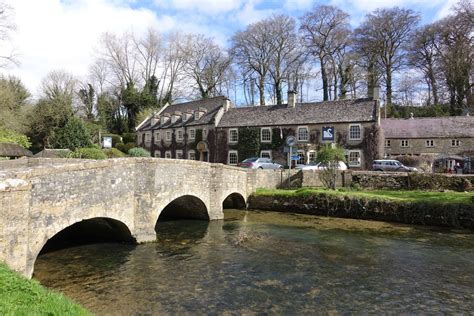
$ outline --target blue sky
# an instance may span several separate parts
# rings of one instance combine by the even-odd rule
[[[40,81],[50,71],[60,69],[68,71],[80,77],[86,75],[88,67],[97,52],[100,35],[106,31],[119,34],[131,30],[139,34],[146,31],[149,27],[154,27],[164,33],[177,31],[195,33],[201,33],[214,38],[220,45],[227,46],[229,39],[235,31],[244,29],[247,25],[274,14],[286,14],[297,18],[309,10],[316,4],[333,4],[351,14],[351,24],[356,27],[366,14],[377,8],[399,6],[412,9],[422,15],[422,23],[428,23],[446,16],[456,0],[340,0],[322,1],[300,0],[61,0],[6,0],[16,12],[14,17],[17,28],[10,45],[1,44],[0,52],[14,48],[21,65],[4,70],[21,78],[33,94],[37,94]]]

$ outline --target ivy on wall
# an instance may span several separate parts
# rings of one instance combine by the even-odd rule
[[[258,157],[260,153],[259,154],[260,148],[260,129],[252,127],[248,127],[244,128],[238,128],[238,144],[233,146],[238,152],[239,156],[239,160],[241,160],[252,157]]]

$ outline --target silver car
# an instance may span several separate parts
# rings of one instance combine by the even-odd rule
[[[418,169],[413,167],[410,167],[403,165],[400,161],[396,160],[382,159],[380,160],[375,160],[373,161],[372,170],[377,171],[383,171],[404,172],[414,172],[418,171]]]
[[[284,167],[278,163],[274,163],[271,159],[267,158],[264,158],[254,157],[252,158],[248,158],[237,164],[237,166],[246,168],[257,169],[281,169]]]

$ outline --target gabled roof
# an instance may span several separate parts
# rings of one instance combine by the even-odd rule
[[[171,123],[171,119],[163,125],[159,122],[151,126],[151,118],[147,118],[147,120],[140,124],[137,130],[142,131],[160,128],[166,128],[186,126],[197,125],[201,125],[213,123],[214,118],[220,107],[223,106],[228,99],[223,96],[209,98],[177,104],[166,106],[160,113],[160,115],[167,114],[171,115],[176,112],[186,113],[186,112],[190,113],[199,110],[200,108],[207,111],[197,122],[192,116],[188,121],[183,122],[181,118],[174,123]]]
[[[297,103],[294,108],[289,108],[286,104],[270,106],[258,106],[235,108],[229,109],[223,116],[219,123],[218,127],[235,127],[258,126],[302,125],[307,124],[330,123],[355,122],[368,122],[376,120],[375,102],[371,99],[358,99],[356,100],[350,100],[330,101],[311,103]]]
[[[43,150],[34,155],[34,157],[43,158],[62,158],[66,155],[72,152],[68,149],[43,149]]]
[[[466,116],[455,116],[451,117],[432,117],[424,118],[402,119],[381,119],[381,126],[384,131],[385,138],[451,138],[474,137],[474,117]]]
[[[33,156],[31,152],[20,145],[15,143],[0,143],[0,157],[21,157],[25,156],[29,157]]]

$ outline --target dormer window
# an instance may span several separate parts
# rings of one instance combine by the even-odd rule
[[[161,125],[167,124],[166,123],[168,122],[169,118],[168,116],[162,116],[160,119],[161,123],[160,121]]]
[[[194,120],[198,120],[200,119],[202,115],[201,115],[202,113],[198,111],[197,110],[194,114]]]

